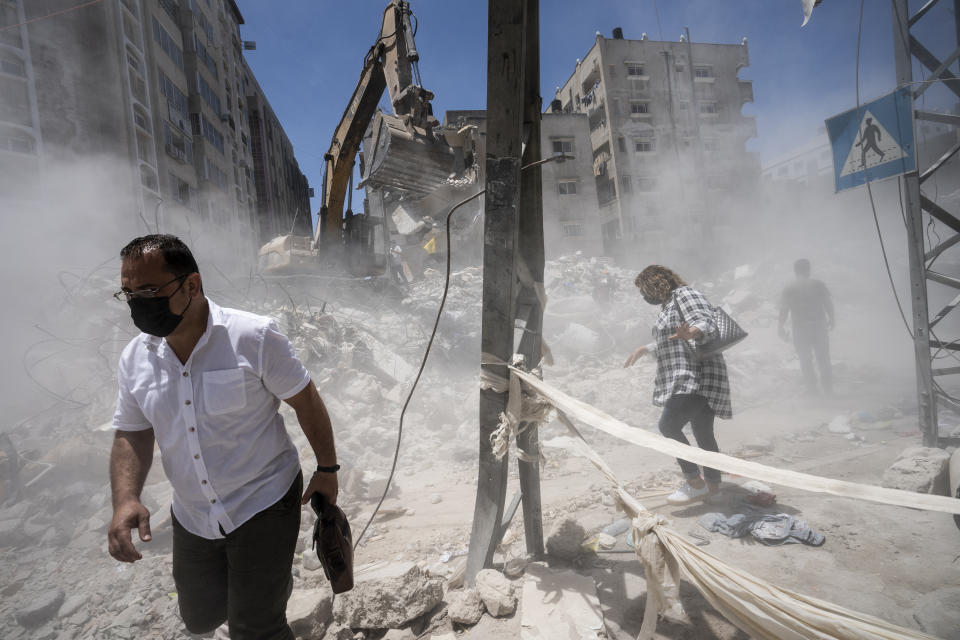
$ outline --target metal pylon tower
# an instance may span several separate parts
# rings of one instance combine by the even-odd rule
[[[960,353],[960,341],[940,341],[935,332],[936,327],[958,326],[960,312],[952,313],[960,304],[960,278],[938,272],[934,263],[946,251],[960,243],[960,219],[922,193],[921,186],[941,169],[960,149],[959,142],[926,168],[920,167],[918,154],[918,170],[902,176],[909,252],[911,295],[920,425],[924,446],[942,446],[960,443],[960,438],[946,438],[939,433],[938,407],[960,413],[960,402],[948,395],[938,382],[943,376],[960,375],[960,366],[935,367],[934,354],[945,351]],[[940,82],[960,99],[960,79],[948,69],[960,56],[960,0],[952,0],[957,37],[957,47],[947,58],[941,61],[911,33],[911,28],[936,5],[944,0],[928,0],[912,16],[909,12],[908,0],[892,0],[894,41],[897,87],[912,87],[915,119],[933,121],[960,128],[960,115],[927,112],[917,108],[916,99],[934,82]],[[927,285],[929,280],[957,290],[959,294],[931,318],[928,304]],[[947,239],[933,243],[925,240],[924,231],[925,216],[935,219],[954,232]],[[913,58],[931,72],[923,83],[913,83]]]

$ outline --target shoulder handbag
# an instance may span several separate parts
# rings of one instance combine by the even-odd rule
[[[748,333],[739,326],[734,319],[721,308],[711,305],[714,321],[718,330],[718,337],[695,346],[691,346],[688,340],[682,340],[685,348],[695,360],[700,361],[713,357],[734,346],[747,337]],[[674,302],[682,322],[687,324],[679,305],[674,297]]]

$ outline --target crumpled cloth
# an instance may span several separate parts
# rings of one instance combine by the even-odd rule
[[[728,517],[721,513],[713,512],[700,517],[699,525],[711,532],[718,532],[734,538],[750,535],[761,543],[772,546],[795,543],[803,543],[812,546],[821,546],[825,541],[824,535],[809,527],[806,521],[784,513],[774,514],[749,514],[738,513]]]

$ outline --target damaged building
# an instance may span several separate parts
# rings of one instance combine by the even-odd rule
[[[310,226],[308,184],[298,166],[288,140],[242,55],[253,44],[242,41],[239,30],[244,20],[234,0],[118,0],[74,7],[52,19],[37,19],[61,8],[55,2],[0,1],[0,119],[0,163],[6,176],[42,170],[45,152],[53,160],[68,162],[95,154],[128,160],[129,200],[120,206],[138,213],[144,220],[165,222],[169,231],[184,233],[199,222],[224,231],[239,250],[252,251],[261,242],[261,230],[271,235],[277,227],[289,231],[299,210],[306,229]],[[262,192],[257,190],[256,177],[267,176]]]
[[[629,261],[632,256],[643,255],[642,261],[656,262],[707,244],[722,244],[733,240],[734,201],[744,188],[755,183],[760,173],[759,161],[746,148],[746,141],[757,134],[755,118],[741,114],[742,105],[753,101],[753,82],[739,79],[738,72],[749,64],[747,43],[737,44],[694,43],[684,36],[678,43],[626,38],[618,27],[610,38],[597,34],[594,44],[576,66],[568,81],[556,90],[552,111],[587,114],[604,252]]]

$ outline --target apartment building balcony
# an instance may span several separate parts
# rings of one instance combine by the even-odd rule
[[[752,81],[738,80],[738,84],[741,106],[746,103],[754,101],[753,85]]]

